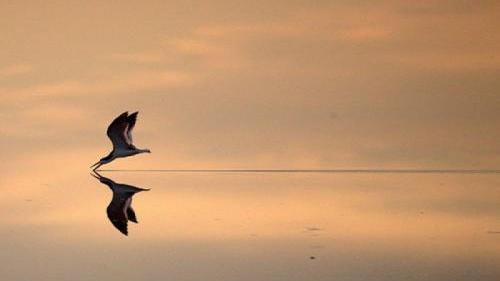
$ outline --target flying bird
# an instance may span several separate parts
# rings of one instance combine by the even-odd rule
[[[113,145],[113,150],[105,157],[101,158],[98,162],[90,167],[95,171],[101,166],[110,162],[117,158],[127,157],[142,153],[150,153],[150,149],[140,149],[136,147],[133,143],[132,135],[132,131],[135,125],[137,118],[138,112],[135,112],[129,115],[128,112],[124,112],[112,121],[107,130],[107,135],[111,141]]]
[[[118,230],[125,235],[128,235],[128,221],[138,223],[138,221],[135,212],[132,208],[132,198],[135,193],[143,191],[149,191],[149,189],[145,189],[125,184],[116,183],[112,180],[101,175],[96,172],[91,175],[96,178],[102,183],[108,186],[112,190],[113,194],[112,199],[107,208],[107,215],[110,221],[113,225]]]

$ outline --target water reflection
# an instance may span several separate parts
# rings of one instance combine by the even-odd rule
[[[108,186],[112,190],[113,194],[112,199],[107,208],[107,215],[110,221],[119,231],[125,235],[128,235],[128,221],[138,223],[137,217],[132,207],[132,199],[133,195],[139,192],[143,191],[147,191],[150,189],[145,189],[125,184],[117,183],[110,179],[103,176],[96,172],[91,175],[96,178],[102,183]]]
[[[128,281],[136,280],[237,281],[327,281],[336,280],[365,281],[399,280],[426,281],[500,281],[500,233],[499,217],[500,177],[496,174],[349,174],[317,173],[313,174],[203,173],[162,173],[142,172],[100,173],[111,178],[95,177],[115,191],[114,201],[123,196],[122,204],[110,203],[111,197],[107,187],[77,168],[57,174],[42,172],[1,178],[7,181],[0,197],[0,204],[6,211],[0,217],[0,280],[16,281],[27,280],[47,281],[60,280],[85,281],[91,280]],[[124,189],[113,181],[152,188],[154,194],[142,193],[134,196],[132,205],[141,224],[139,230],[134,223],[130,223],[125,201],[138,191],[132,187],[129,196],[115,194]],[[111,209],[120,210],[122,224],[129,223],[131,239],[118,232],[105,216],[104,211],[109,204]]]

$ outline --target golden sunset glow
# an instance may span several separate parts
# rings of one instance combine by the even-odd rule
[[[499,173],[479,174],[326,174],[150,173],[102,172],[117,182],[153,190],[133,195],[134,208],[140,223],[129,225],[131,235],[123,238],[109,222],[105,212],[113,193],[89,174],[89,166],[107,154],[112,147],[104,132],[111,121],[123,111],[139,111],[133,142],[153,153],[115,161],[107,169],[357,169],[499,170],[500,166],[500,2],[486,1],[4,1],[0,5],[0,98],[2,169],[0,202],[5,212],[0,218],[0,276],[0,280],[202,280],[207,281],[330,280],[500,280],[499,261],[500,206]]]

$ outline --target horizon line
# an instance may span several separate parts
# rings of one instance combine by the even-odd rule
[[[426,173],[430,174],[435,173],[472,174],[495,174],[500,173],[500,169],[103,169],[99,169],[98,172],[154,172],[177,173]]]

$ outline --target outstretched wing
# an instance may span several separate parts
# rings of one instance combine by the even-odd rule
[[[108,213],[108,217],[113,226],[123,234],[126,235],[128,235],[128,222],[126,219],[122,219],[118,217],[114,217]]]
[[[133,146],[133,144],[132,131],[135,126],[137,118],[138,112],[134,112],[127,117],[128,127],[126,136],[127,138],[127,142],[130,143],[128,144]]]
[[[114,226],[123,234],[128,235],[128,217],[126,211],[128,208],[130,203],[131,197],[134,194],[120,193],[114,192],[112,200],[107,208],[107,214],[109,219]]]
[[[135,212],[132,207],[133,206],[129,205],[126,211],[127,213],[128,220],[134,222],[134,223],[138,223],[138,222]]]
[[[123,149],[127,149],[133,144],[128,139],[128,129],[130,125],[128,118],[128,112],[124,112],[112,121],[107,130],[107,135],[110,139],[113,145],[114,149],[122,148]]]

